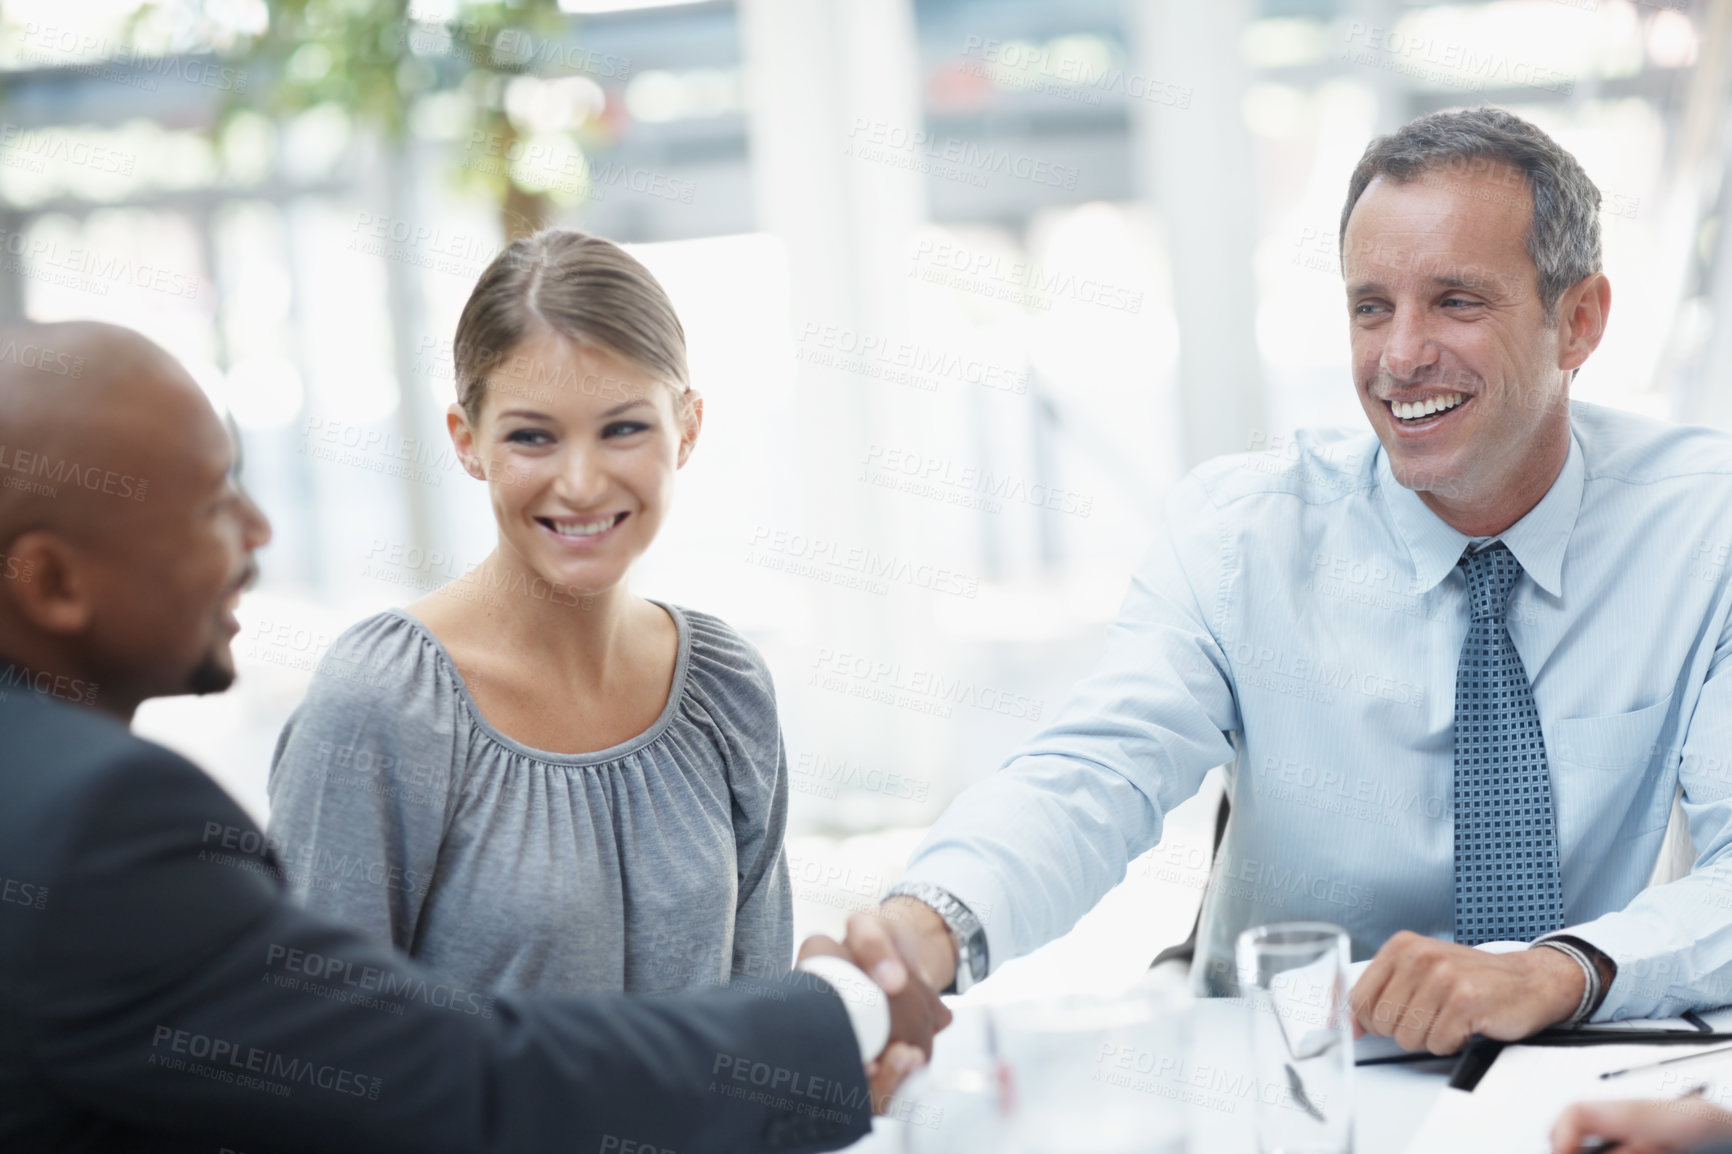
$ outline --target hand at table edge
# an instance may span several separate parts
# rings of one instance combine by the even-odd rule
[[[1476,1033],[1507,1042],[1522,1039],[1572,1016],[1580,1002],[1586,982],[1580,967],[1570,957],[1554,949],[1531,949],[1498,955],[1402,930],[1384,944],[1353,988],[1350,998],[1356,1036],[1371,1034],[1390,1036],[1406,1050],[1444,1054],[1455,1053]]]

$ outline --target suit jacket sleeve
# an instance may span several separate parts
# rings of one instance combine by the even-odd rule
[[[9,981],[21,993],[27,1042],[45,1091],[123,1128],[249,1151],[489,1152],[610,1150],[632,1143],[684,1153],[834,1149],[869,1129],[870,1107],[856,1044],[843,1005],[831,990],[811,978],[659,998],[515,999],[455,988],[372,940],[303,911],[288,900],[259,830],[213,782],[189,763],[148,743],[133,742],[43,824],[54,832],[48,901]]]

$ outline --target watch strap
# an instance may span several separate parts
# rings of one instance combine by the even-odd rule
[[[935,911],[947,927],[957,951],[955,973],[951,983],[942,993],[962,993],[989,973],[989,959],[984,928],[979,919],[966,904],[949,891],[933,884],[921,882],[903,882],[892,888],[885,896],[885,900],[895,897],[907,897],[919,901]]]

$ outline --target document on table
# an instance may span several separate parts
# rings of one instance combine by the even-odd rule
[[[1732,1053],[1719,1053],[1603,1079],[1599,1074],[1704,1052],[1727,1045],[1722,1038],[1695,1045],[1683,1043],[1660,1045],[1618,1044],[1563,1048],[1514,1045],[1505,1048],[1472,1092],[1446,1089],[1440,1093],[1405,1154],[1455,1154],[1468,1149],[1496,1151],[1500,1154],[1550,1154],[1549,1130],[1565,1107],[1577,1101],[1632,1098],[1677,1098],[1705,1083],[1704,1100],[1724,1107],[1732,1097]]]

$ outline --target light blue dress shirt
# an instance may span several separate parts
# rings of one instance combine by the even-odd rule
[[[1404,928],[1448,940],[1453,928],[1453,697],[1470,612],[1459,557],[1470,542],[1396,482],[1373,434],[1303,432],[1269,451],[1216,459],[1191,472],[1175,490],[1153,548],[1136,571],[1098,669],[1079,684],[1054,722],[943,813],[904,876],[948,888],[982,917],[994,965],[1063,934],[1161,838],[1164,815],[1195,792],[1208,769],[1224,763],[1233,816],[1209,880],[1194,976],[1203,988],[1223,989],[1237,932],[1256,923],[1317,919],[1347,927],[1357,961]],[[1619,972],[1594,1019],[1665,1015],[1732,1002],[1732,593],[1732,437],[1573,402],[1568,460],[1543,500],[1500,537],[1524,567],[1506,611],[1510,635],[1533,685],[1553,781],[1567,930],[1615,958]],[[1698,858],[1689,876],[1647,889],[1679,786]]]

